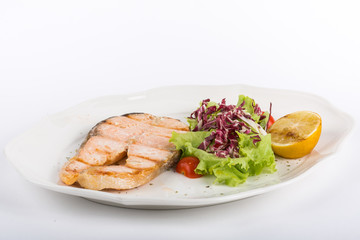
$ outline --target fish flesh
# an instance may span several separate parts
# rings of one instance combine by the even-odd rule
[[[169,142],[172,132],[184,132],[189,131],[189,127],[184,123],[179,120],[168,117],[160,117],[145,113],[132,113],[119,116],[111,117],[100,122],[92,128],[78,150],[76,155],[64,164],[60,172],[60,180],[69,186],[77,182],[84,188],[96,190],[111,189],[121,190],[130,189],[143,185],[171,167],[179,160],[180,154],[173,143]]]

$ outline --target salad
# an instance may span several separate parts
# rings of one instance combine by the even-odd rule
[[[177,149],[182,151],[182,155],[178,167],[183,159],[187,160],[187,167],[193,167],[194,177],[205,175],[214,175],[216,184],[225,184],[229,186],[236,186],[245,182],[249,176],[253,176],[262,173],[272,173],[276,171],[275,156],[271,146],[271,136],[266,132],[271,116],[269,112],[263,111],[253,99],[247,96],[239,95],[237,105],[226,105],[226,99],[222,99],[220,103],[213,102],[208,99],[203,100],[198,108],[187,118],[190,128],[190,132],[184,133],[179,133],[173,132],[170,142],[174,143]]]

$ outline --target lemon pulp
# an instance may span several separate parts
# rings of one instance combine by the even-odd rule
[[[317,143],[319,139],[321,134],[322,122],[320,115],[316,113],[309,111],[299,111],[297,112],[291,113],[275,121],[268,131],[271,135],[273,152],[278,155],[285,158],[299,158],[304,156],[308,154],[313,150]]]

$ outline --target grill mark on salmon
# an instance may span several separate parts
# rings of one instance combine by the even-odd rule
[[[188,129],[188,128],[184,123],[180,122],[184,125],[183,129],[187,128],[187,130],[182,130],[174,129],[152,125],[142,122],[139,120],[132,119],[129,117],[133,115],[134,114],[126,114],[127,117],[123,116],[113,117],[107,119],[106,122],[115,126],[123,128],[138,128],[136,129],[141,130],[144,132],[149,132],[155,135],[166,137],[170,138],[172,136],[172,132],[174,131],[179,133],[183,133],[189,130]],[[138,115],[140,114],[135,114]]]
[[[129,189],[140,186],[148,182],[173,165],[179,160],[180,153],[169,140],[173,131],[180,132],[185,132],[189,130],[187,125],[178,120],[166,117],[157,117],[151,114],[137,113],[133,113],[120,116],[111,117],[100,122],[91,129],[84,141],[81,145],[77,155],[68,161],[63,167],[60,172],[60,177],[63,182],[68,185],[78,182],[82,187],[96,190],[109,189],[116,189],[118,190]]]
[[[141,135],[135,140],[136,144],[143,145],[160,149],[164,150],[168,150],[171,151],[176,150],[176,148],[174,144],[170,142],[169,143],[169,138],[152,134],[153,133],[144,133]]]
[[[134,113],[132,114],[127,114],[126,116],[132,119],[151,125],[159,127],[163,127],[178,130],[187,131],[188,129],[189,128],[180,121],[179,120],[167,117],[157,117],[153,115],[144,113]]]
[[[91,165],[105,165],[114,163],[124,157],[126,154],[127,144],[108,138],[100,136],[94,136],[90,138],[85,144],[79,151],[77,158],[78,160]]]
[[[144,158],[133,156],[131,156],[126,159],[126,164],[125,166],[136,169],[147,169],[156,167],[158,164],[157,162]]]
[[[79,161],[78,161],[75,159],[70,159],[70,160],[66,162],[60,172],[60,178],[65,184],[70,185],[74,184],[77,180],[78,177],[81,171],[82,172],[92,166]]]
[[[135,156],[144,158],[149,159],[155,161],[160,161],[158,162],[166,161],[173,156],[173,152],[159,149],[143,145],[133,144],[129,146],[128,151],[128,156]]]
[[[124,142],[128,142],[135,138],[143,133],[143,131],[139,129],[131,128],[120,128],[116,126],[107,123],[103,123],[96,128],[96,134],[119,141]]]

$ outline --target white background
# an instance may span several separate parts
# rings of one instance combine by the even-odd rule
[[[337,107],[359,119],[358,102],[360,85],[360,4],[356,1],[139,1],[0,1],[0,8],[0,134],[0,143],[2,150],[8,141],[30,127],[45,116],[58,112],[83,101],[103,95],[131,93],[165,85],[204,84],[246,84],[264,87],[298,90],[315,94],[324,97]],[[210,207],[174,211],[134,210],[101,205],[83,199],[49,191],[31,184],[20,175],[1,152],[0,159],[0,239],[211,239],[360,239],[360,228],[359,145],[359,131],[356,127],[336,156],[330,159],[300,181],[270,193],[239,201]]]

